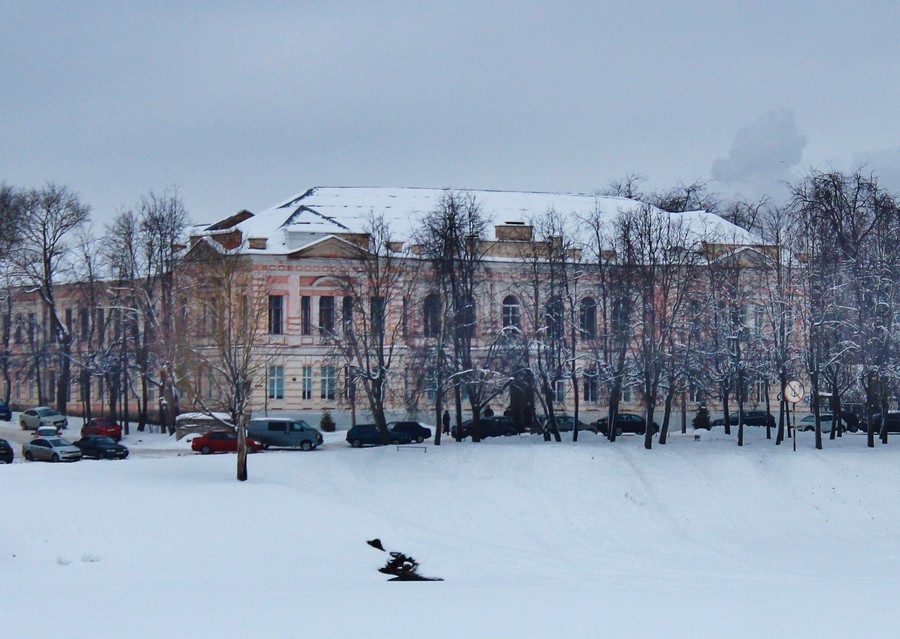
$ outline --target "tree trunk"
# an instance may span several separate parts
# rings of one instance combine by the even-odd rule
[[[241,414],[238,421],[237,436],[237,470],[236,477],[238,481],[246,481],[248,477],[247,459],[248,455],[247,438],[247,428],[249,415]]]

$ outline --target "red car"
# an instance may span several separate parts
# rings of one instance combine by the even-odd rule
[[[214,430],[193,438],[191,445],[192,450],[205,454],[220,452],[237,452],[237,434],[229,430]],[[264,445],[258,440],[248,437],[247,440],[248,451],[254,453],[264,448]]]
[[[95,418],[90,420],[81,428],[81,437],[94,436],[104,436],[112,438],[117,442],[121,440],[122,436],[122,427],[111,418]]]

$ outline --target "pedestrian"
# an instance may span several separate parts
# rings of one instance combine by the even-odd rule
[[[492,417],[494,416],[494,412],[492,408],[488,405],[484,411],[484,415],[487,417]]]
[[[443,429],[443,434],[450,434],[450,415],[448,410],[445,410],[442,417]]]

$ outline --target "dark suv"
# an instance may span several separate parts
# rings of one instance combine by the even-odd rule
[[[12,417],[12,413],[11,409],[4,399],[0,399],[0,419],[7,421],[11,421]]]
[[[646,420],[644,416],[631,413],[620,412],[616,415],[615,428],[616,435],[620,435],[623,433],[631,433],[641,435],[646,434]],[[596,421],[592,426],[593,429],[603,435],[608,435],[608,417],[604,417]],[[654,435],[660,431],[659,425],[654,421],[652,425]]]
[[[359,424],[349,429],[346,436],[346,440],[352,447],[360,447],[364,445],[369,445],[378,446],[384,443],[381,438],[381,434],[376,424]],[[408,434],[395,430],[388,430],[389,437],[388,442],[391,444],[409,444],[412,440]]]
[[[479,424],[479,436],[483,438],[486,437],[509,436],[518,434],[520,432],[515,423],[511,418],[504,416],[493,416],[489,417],[482,417]],[[473,426],[473,420],[467,420],[461,423],[461,431],[454,425],[450,432],[455,439],[463,439],[472,436]]]
[[[399,421],[397,422],[391,422],[387,424],[389,430],[397,431],[409,435],[412,440],[421,443],[426,439],[432,438],[432,430],[426,426],[418,422],[408,421]]]
[[[771,414],[765,411],[755,410],[744,411],[744,424],[750,426],[764,426],[775,427],[775,419]],[[739,423],[739,413],[735,412],[729,415],[729,426],[737,426]],[[712,421],[710,427],[723,427],[725,424],[725,418],[719,418]]]

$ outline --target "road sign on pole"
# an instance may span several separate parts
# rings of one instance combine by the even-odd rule
[[[787,402],[794,404],[798,403],[803,400],[805,392],[803,384],[796,380],[790,380],[785,387],[784,397]]]

